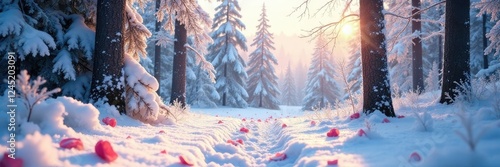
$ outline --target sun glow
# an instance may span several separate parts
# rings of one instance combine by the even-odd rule
[[[351,36],[353,32],[353,28],[352,25],[348,24],[344,24],[346,25],[343,25],[342,30],[341,30],[343,35],[347,36]]]

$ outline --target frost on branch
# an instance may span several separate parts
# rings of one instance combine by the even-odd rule
[[[166,105],[162,102],[161,98],[157,95],[156,91],[159,87],[157,80],[152,76],[133,58],[129,55],[125,55],[125,67],[124,67],[126,87],[126,109],[127,115],[131,116],[131,117],[147,123],[161,123],[166,120],[167,117],[170,113]]]
[[[50,96],[61,91],[62,90],[58,88],[48,91],[47,92],[47,88],[42,88],[39,92],[39,87],[45,83],[46,83],[46,80],[39,77],[31,82],[29,81],[30,77],[27,72],[26,70],[22,70],[20,74],[19,73],[18,78],[16,81],[16,87],[19,92],[19,95],[22,100],[22,102],[25,106],[27,110],[28,108],[29,114],[27,120],[27,122],[29,122],[34,106],[48,98]]]

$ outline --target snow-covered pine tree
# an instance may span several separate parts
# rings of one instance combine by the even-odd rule
[[[476,8],[480,9],[480,12],[477,14],[486,14],[490,17],[490,21],[494,24],[486,35],[488,39],[489,43],[485,50],[485,54],[493,54],[493,59],[489,63],[488,69],[483,69],[478,72],[477,76],[486,76],[491,75],[495,73],[495,71],[500,70],[500,1],[492,0],[482,0],[479,2],[474,2],[473,5]]]
[[[201,107],[216,107],[217,103],[220,98],[219,94],[215,88],[215,71],[211,63],[207,61],[200,55],[193,50],[189,49],[187,55],[187,66],[186,73],[187,85],[186,97],[187,103],[192,106]],[[192,38],[188,38],[188,42],[191,46],[193,42]],[[209,70],[207,71],[205,66],[209,66]]]
[[[25,69],[35,76],[41,76],[47,80],[46,86],[50,89],[61,87],[63,95],[70,96],[83,101],[87,101],[89,96],[92,62],[94,47],[94,40],[95,34],[92,27],[95,27],[95,1],[77,1],[79,2],[51,0],[45,1],[24,0],[26,1],[13,0],[13,1],[0,1],[0,54],[7,57],[7,52],[16,52],[18,66],[16,70]],[[0,69],[2,78],[5,78],[7,68]],[[0,59],[0,63],[6,64],[7,58]],[[1,86],[0,91],[4,90],[7,86]]]
[[[290,63],[289,61],[283,81],[282,91],[282,99],[281,104],[290,106],[291,105],[297,105],[297,93],[296,89],[294,76],[291,69]]]
[[[332,105],[340,98],[340,91],[338,85],[335,80],[335,70],[330,59],[332,56],[332,54],[327,47],[327,42],[321,33],[318,36],[311,62],[308,72],[308,76],[306,90],[306,95],[303,100],[303,110],[311,110],[317,108],[319,109],[327,107],[328,105]]]
[[[483,68],[483,57],[485,48],[483,46],[483,36],[487,33],[483,33],[482,18],[480,14],[478,17],[479,9],[471,8],[470,13],[470,66],[471,74],[476,74],[479,70]]]
[[[412,36],[411,28],[405,26],[409,20],[389,15],[385,16],[386,23],[385,25],[387,40],[387,46],[388,50],[387,55],[388,59],[389,71],[391,83],[392,93],[399,94],[411,90],[412,86],[412,68],[408,68],[412,66],[412,51],[411,53],[413,34]],[[397,0],[393,0],[388,2],[387,2],[389,7],[388,11],[392,13],[397,15],[406,16],[411,15],[412,7],[409,1]]]
[[[187,55],[187,37],[192,36],[195,45],[190,48],[204,48],[205,45],[212,41],[209,35],[207,34],[208,30],[208,26],[212,24],[209,16],[201,7],[196,0],[162,0],[158,9],[157,16],[158,20],[162,20],[166,17],[164,27],[171,32],[174,32],[174,51],[175,55],[173,60],[172,81],[171,97],[170,102],[172,104],[177,101],[183,106],[186,104],[186,81]],[[203,53],[206,51],[204,50],[198,50],[199,53]]]
[[[220,105],[225,106],[239,107],[244,108],[248,106],[246,99],[249,97],[245,88],[246,84],[247,74],[245,70],[246,66],[245,62],[238,52],[237,46],[243,51],[247,51],[246,39],[242,33],[237,29],[244,29],[246,25],[240,20],[241,16],[238,11],[241,9],[237,0],[221,0],[221,4],[215,8],[216,12],[212,27],[213,31],[211,35],[213,42],[208,48],[209,52],[207,59],[211,61],[216,71],[216,82],[215,86],[221,98]]]
[[[349,46],[349,54],[347,65],[347,72],[348,70],[347,79],[348,85],[351,92],[350,93],[346,92],[346,93],[342,99],[345,100],[353,97],[348,97],[351,95],[360,94],[361,92],[362,76],[361,61],[360,40],[360,36],[357,32],[348,40]],[[359,31],[358,26],[352,26],[357,28],[353,32]]]
[[[256,27],[258,28],[254,42],[250,45],[256,48],[249,56],[249,68],[247,72],[249,76],[248,81],[247,92],[249,92],[249,96],[248,101],[251,106],[272,109],[279,109],[279,102],[278,97],[280,93],[277,82],[278,79],[275,73],[274,65],[277,65],[277,60],[271,51],[275,49],[273,46],[273,35],[267,30],[270,26],[267,18],[265,4],[263,6],[259,25]]]
[[[159,65],[160,77],[159,75],[160,80],[159,83],[160,85],[158,93],[161,98],[165,101],[169,101],[171,92],[172,73],[168,71],[172,71],[174,51],[173,50],[173,46],[174,38],[168,30],[162,28],[157,32],[154,31],[156,27],[157,19],[155,15],[155,4],[151,1],[146,4],[145,9],[140,11],[144,19],[144,24],[150,32],[155,32],[147,41],[147,49],[148,57],[151,61],[147,66],[145,61],[141,61],[141,63],[146,69],[149,73],[153,73],[157,70],[155,66]],[[155,58],[156,50],[157,45],[161,47],[161,56],[159,64]]]

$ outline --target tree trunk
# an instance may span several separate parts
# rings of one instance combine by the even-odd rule
[[[161,57],[161,46],[155,44],[155,52],[154,59],[155,57],[154,68],[154,76],[157,80],[159,85],[161,85],[161,66],[162,62]],[[161,21],[159,20],[157,20],[155,24],[155,30],[157,36],[159,32],[161,27]],[[155,11],[158,12],[160,6],[161,0],[156,0],[156,2]],[[157,90],[157,94],[160,95],[161,95],[161,88]]]
[[[439,74],[439,78],[442,78],[442,72],[443,56],[443,35],[439,35],[438,38],[438,64]],[[442,16],[443,12],[442,7],[439,7],[439,13],[440,17]],[[439,85],[442,85],[442,80],[438,81],[440,82]],[[442,27],[440,24],[440,28]]]
[[[384,27],[383,3],[382,0],[360,0],[360,20],[361,42],[362,67],[363,85],[363,112],[369,114],[377,110],[380,111],[389,117],[394,117],[395,115],[392,104],[391,92],[390,87],[390,82],[388,76],[388,71],[385,38],[383,31]]]
[[[412,72],[413,84],[413,91],[416,92],[422,92],[424,88],[423,76],[422,61],[422,54],[421,31],[421,23],[419,20],[421,19],[420,10],[420,0],[412,0],[412,8],[413,6],[412,15],[412,31],[413,33],[417,32],[418,36],[412,39],[413,44],[412,47],[412,67],[413,74]]]
[[[174,52],[175,54],[173,62],[172,88],[171,93],[171,98],[170,103],[172,104],[176,101],[180,102],[182,106],[186,106],[186,66],[187,64],[186,47],[184,46],[187,42],[187,32],[185,28],[185,25],[181,24],[179,20],[175,20],[175,33]]]
[[[124,82],[122,73],[122,69],[124,65],[124,45],[123,34],[125,26],[125,1],[107,0],[98,0],[97,5],[97,18],[95,42],[93,73],[91,88],[91,99],[95,102],[106,98],[108,103],[115,106],[121,114],[125,114]]]
[[[446,12],[445,17],[446,17],[444,54],[443,63],[443,74],[442,83],[443,81],[440,103],[452,103],[456,96],[455,92],[452,91],[459,89],[459,83],[465,83],[470,82],[468,78],[470,71],[469,63],[470,55],[469,50],[470,34],[469,29],[470,25],[469,21],[470,17],[469,15],[470,9],[470,0],[462,0],[458,1],[446,1]],[[449,95],[451,99],[446,96]]]
[[[488,15],[484,14],[482,16],[482,30],[483,34],[482,35],[483,39],[483,69],[487,69],[489,66],[488,53],[487,55],[484,51],[487,47],[487,44],[488,40],[486,36],[487,30],[487,16]]]

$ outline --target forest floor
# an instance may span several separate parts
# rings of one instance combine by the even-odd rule
[[[500,162],[500,121],[492,110],[483,102],[467,105],[464,112],[460,112],[457,105],[441,105],[436,100],[436,93],[427,93],[414,102],[407,99],[394,100],[396,113],[405,118],[389,118],[383,123],[386,117],[380,113],[375,113],[368,116],[361,114],[360,118],[352,119],[341,110],[326,111],[322,113],[302,112],[299,107],[289,106],[281,106],[281,110],[271,110],[252,108],[241,109],[227,108],[204,109],[194,108],[177,118],[177,123],[170,125],[148,125],[124,116],[115,117],[117,121],[116,128],[101,123],[100,128],[89,130],[79,129],[75,136],[54,135],[44,135],[37,132],[18,137],[16,157],[23,159],[26,166],[186,166],[181,163],[179,156],[191,162],[196,166],[300,166],[423,166],[497,166]],[[95,152],[94,147],[98,140],[108,140],[119,157],[114,161],[109,163],[99,158]],[[466,133],[458,115],[462,113],[473,122],[472,126],[473,136],[477,136],[477,146],[473,152],[457,133]],[[82,139],[84,150],[59,148],[59,142],[66,137],[76,137]],[[332,128],[337,128],[339,137],[327,137]],[[1,143],[0,149],[5,150],[8,146]],[[248,133],[240,132],[243,127],[248,129]],[[366,132],[359,136],[360,128]],[[101,114],[99,121],[107,115]],[[420,160],[416,157],[413,153],[419,154]],[[1,134],[3,140],[9,140]],[[227,141],[232,140],[233,144]]]

